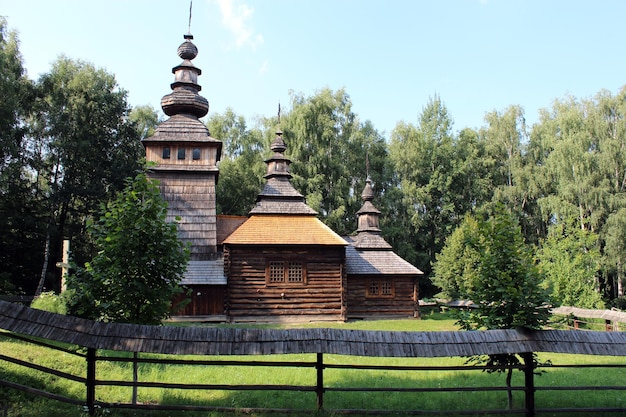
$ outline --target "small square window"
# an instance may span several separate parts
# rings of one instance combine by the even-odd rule
[[[269,264],[269,282],[272,283],[284,282],[284,276],[283,261],[271,261]]]
[[[368,295],[373,296],[379,295],[379,285],[378,281],[371,281],[369,285],[368,291]]]
[[[201,158],[201,150],[197,148],[194,148],[192,152],[192,159],[195,160],[200,160]]]
[[[186,156],[185,148],[179,148],[178,151],[177,158],[180,160],[184,160]]]
[[[287,281],[290,283],[303,283],[303,268],[301,262],[289,262],[288,271]]]
[[[373,298],[392,298],[395,296],[393,279],[373,279],[368,281],[366,285],[366,297]]]
[[[170,159],[170,157],[171,151],[169,147],[165,147],[167,148],[163,148],[162,153],[162,158],[165,159]]]

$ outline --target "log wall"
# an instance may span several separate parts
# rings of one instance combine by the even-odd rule
[[[225,269],[228,279],[228,298],[226,310],[231,319],[235,321],[251,320],[262,317],[264,321],[271,317],[280,318],[314,317],[318,319],[342,320],[342,283],[344,255],[344,247],[278,247],[236,246],[226,245],[225,250]],[[271,283],[266,282],[266,269],[269,260],[282,260],[302,260],[306,265],[306,277],[304,283]]]
[[[394,276],[368,275],[361,275],[357,276],[348,276],[347,283],[347,314],[348,318],[366,318],[386,316],[401,317],[419,317],[419,308],[417,299],[416,288],[417,283],[415,277],[398,275]],[[370,280],[381,280],[381,277],[387,277],[383,279],[393,280],[394,294],[392,297],[367,297],[367,290]]]

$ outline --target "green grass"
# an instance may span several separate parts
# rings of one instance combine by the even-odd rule
[[[327,392],[324,397],[325,409],[353,409],[357,408],[397,410],[399,416],[406,409],[434,410],[506,409],[506,393],[498,392],[411,393]],[[316,379],[315,368],[297,368],[170,365],[141,364],[139,374],[140,381],[218,384],[281,384],[314,386]],[[414,371],[325,369],[325,387],[500,387],[505,385],[504,375],[475,371]],[[145,403],[206,405],[241,408],[253,407],[289,408],[302,410],[302,415],[310,415],[316,409],[316,398],[313,392],[256,391],[192,391],[139,388],[139,401]],[[36,416],[86,416],[81,407],[39,398],[7,388],[0,388],[0,417]],[[0,336],[0,353],[77,375],[85,376],[85,362],[83,358]],[[625,407],[626,391],[538,391],[536,395],[537,407]],[[624,369],[567,369],[554,367],[535,379],[536,387],[579,385],[623,385]],[[424,331],[455,330],[454,320],[445,315],[435,313],[424,316],[423,320],[390,320],[311,324],[305,326],[371,330]],[[0,368],[0,378],[82,400],[86,393],[83,385],[3,362]],[[382,358],[324,355],[324,363],[330,364],[441,366],[464,364],[465,358]],[[625,364],[626,358],[616,357],[550,354],[541,356],[541,360],[549,359],[555,364]],[[99,410],[98,415],[115,417],[138,416],[207,416],[244,415],[239,413],[133,411],[113,409]],[[128,363],[97,362],[97,379],[132,381],[132,365]],[[209,357],[185,356],[186,359],[288,361],[315,362],[315,354],[277,355],[262,357]],[[98,386],[96,395],[99,400],[125,403],[131,400],[131,388]],[[514,406],[523,407],[523,392],[515,392]],[[513,385],[523,385],[523,373],[515,371]],[[130,357],[130,353],[98,352],[102,355]],[[141,358],[165,356],[141,354]],[[313,413],[325,417],[334,415],[330,413]],[[262,413],[247,414],[262,417]],[[285,327],[264,325],[256,327]]]

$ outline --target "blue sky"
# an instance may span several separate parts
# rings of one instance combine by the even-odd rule
[[[290,90],[310,95],[322,88],[345,88],[361,121],[370,120],[379,131],[389,134],[399,120],[416,124],[418,116],[433,95],[440,95],[454,121],[454,130],[483,126],[485,113],[515,104],[524,107],[528,123],[537,122],[539,110],[568,95],[588,99],[604,88],[615,95],[626,82],[626,1],[618,0],[285,0],[194,0],[191,27],[199,53],[193,63],[203,71],[199,81],[213,112],[222,113],[228,106],[251,121],[255,115],[274,116],[278,102],[288,109]],[[149,104],[160,110],[160,100],[173,80],[171,68],[181,62],[175,52],[188,28],[189,0],[0,0],[0,14],[6,17],[10,28],[18,31],[28,76],[33,79],[50,70],[52,62],[61,54],[90,62],[114,74],[122,88],[127,89],[131,105]]]

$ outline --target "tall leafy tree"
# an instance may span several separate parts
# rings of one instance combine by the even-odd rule
[[[547,307],[549,299],[546,291],[541,288],[541,276],[534,263],[530,248],[526,246],[517,218],[501,205],[497,205],[492,215],[478,220],[477,233],[466,240],[468,249],[474,256],[475,264],[472,275],[466,276],[466,287],[463,291],[477,307],[460,313],[458,323],[463,330],[524,328],[539,329],[546,324],[550,314]],[[509,408],[512,406],[511,382],[513,367],[520,364],[523,360],[516,354],[503,354],[473,357],[468,361],[495,367],[494,371],[507,373],[506,380],[508,391]],[[533,361],[537,363],[537,357],[533,354]]]
[[[598,277],[602,263],[598,242],[598,234],[578,228],[575,222],[563,223],[557,223],[550,226],[547,238],[542,243],[537,255],[540,270],[545,277],[543,284],[551,293],[553,300],[557,305],[574,306],[584,308],[603,308],[604,304],[599,289]]]
[[[44,262],[36,294],[41,291],[48,272],[55,272],[49,256],[58,257],[61,239],[81,236],[84,229],[85,221],[97,208],[100,202],[111,197],[115,191],[121,189],[125,178],[134,174],[140,166],[139,161],[143,153],[137,131],[128,118],[129,107],[126,100],[127,93],[118,86],[114,76],[90,64],[61,57],[54,63],[51,71],[41,77],[37,84],[39,99],[36,106],[36,118],[33,122],[34,139],[38,145],[41,160],[38,175],[46,186],[42,191],[46,198],[45,206],[49,214],[49,223],[45,245]],[[76,257],[86,256],[80,244],[73,244],[73,252]]]
[[[35,179],[32,174],[32,150],[28,140],[28,129],[27,122],[30,108],[34,102],[33,87],[32,83],[26,76],[21,55],[19,51],[19,41],[16,32],[9,30],[7,21],[0,15],[0,89],[2,96],[0,103],[0,262],[3,266],[0,272],[0,292],[20,292],[29,289],[25,284],[29,277],[36,276],[37,272],[33,265],[37,264],[38,245],[40,241],[41,221],[39,214],[40,205],[32,190]]]
[[[177,236],[177,225],[166,222],[167,205],[161,196],[158,187],[148,179],[145,173],[140,173],[133,180],[129,179],[125,189],[111,202],[103,204],[99,219],[90,224],[89,233],[93,236],[98,252],[93,258],[68,279],[68,301],[70,313],[95,320],[147,324],[158,324],[171,313],[173,297],[184,291],[179,284],[187,267],[189,251]]]
[[[445,245],[436,257],[436,261],[433,267],[433,283],[441,289],[441,296],[453,300],[470,300],[474,290],[474,286],[479,280],[478,273],[481,254],[478,247],[473,243],[479,233],[479,224],[475,216],[467,215],[461,223],[446,240]]]
[[[211,135],[223,142],[222,155],[220,163],[220,176],[216,187],[217,205],[218,214],[245,215],[251,210],[262,187],[263,176],[266,170],[263,157],[268,152],[271,134],[271,128],[264,133],[259,127],[249,128],[244,117],[235,113],[232,109],[228,108],[223,114],[216,114],[211,116],[207,123]]]
[[[622,208],[608,216],[605,227],[604,238],[605,242],[604,251],[605,256],[604,258],[605,266],[613,278],[612,286],[616,297],[624,297],[624,284],[626,272],[626,208]]]
[[[140,140],[154,135],[156,128],[161,121],[157,112],[151,105],[143,105],[132,108],[128,117],[129,121],[133,124]]]
[[[460,186],[460,182],[453,172],[458,165],[454,159],[455,151],[455,140],[452,133],[452,120],[444,104],[439,97],[435,95],[424,108],[419,118],[419,126],[401,122],[397,124],[391,135],[390,155],[401,183],[401,189],[411,217],[411,222],[417,233],[415,237],[416,250],[422,257],[419,261],[420,268],[429,274],[431,264],[442,247],[446,238],[461,220],[461,215],[457,209],[457,204],[461,201],[453,188],[455,183]]]
[[[319,212],[323,221],[340,234],[350,234],[356,226],[356,215],[361,203],[359,195],[364,184],[366,173],[365,167],[366,155],[371,156],[371,173],[376,176],[382,175],[384,160],[384,140],[370,122],[361,123],[353,111],[350,97],[343,89],[335,91],[326,88],[309,97],[300,94],[292,93],[291,110],[281,120],[280,124],[288,147],[287,154],[293,161],[292,167],[293,183],[296,189],[304,194],[309,205]]]

